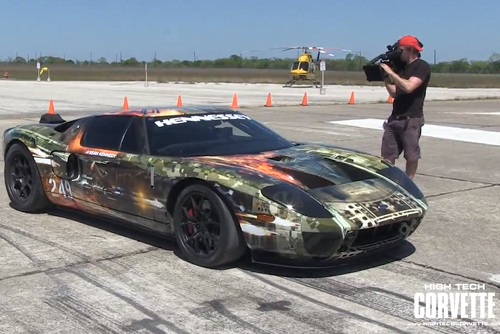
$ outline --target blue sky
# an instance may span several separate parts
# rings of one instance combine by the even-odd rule
[[[462,58],[485,61],[494,52],[500,52],[500,34],[498,28],[498,14],[500,10],[499,0],[428,0],[412,1],[324,0],[308,1],[286,0],[177,0],[23,0],[19,1],[2,1],[0,27],[0,58],[34,56],[35,52],[75,59],[84,59],[106,57],[110,62],[121,52],[123,59],[135,57],[141,60],[153,59],[155,53],[161,60],[186,59],[192,60],[195,52],[198,59],[212,59],[237,54],[243,50],[263,49],[284,46],[307,45],[344,48],[361,51],[366,57],[371,58],[384,51],[386,46],[406,34],[416,35],[424,45],[423,59],[433,62],[435,49],[438,62]],[[252,53],[258,57],[283,56],[296,57],[296,51]],[[343,57],[345,53],[337,52],[336,56]]]

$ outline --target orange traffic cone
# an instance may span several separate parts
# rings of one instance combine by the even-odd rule
[[[307,92],[305,92],[301,103],[302,106],[307,106],[308,104],[308,99]]]
[[[352,92],[349,100],[348,104],[355,104],[354,93],[355,92]]]
[[[181,95],[179,95],[177,101],[177,107],[182,107],[182,99]]]
[[[121,109],[125,110],[129,110],[128,98],[125,96],[123,104],[123,108]]]
[[[394,100],[392,96],[390,94],[387,101],[389,103],[393,103],[393,99]]]
[[[266,101],[265,107],[271,107],[272,105],[272,100],[271,93],[269,93]]]
[[[233,98],[232,103],[230,108],[239,108],[238,103],[238,98],[236,92],[233,96]]]
[[[54,106],[53,101],[54,100],[50,100],[49,105],[48,114],[55,114]]]

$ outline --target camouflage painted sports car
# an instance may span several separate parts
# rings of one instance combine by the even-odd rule
[[[187,260],[201,266],[214,267],[233,262],[249,251],[254,261],[296,266],[331,266],[346,258],[385,248],[409,237],[420,224],[427,210],[426,200],[416,185],[398,168],[376,156],[343,148],[289,141],[253,119],[235,110],[215,107],[126,110],[83,117],[66,122],[57,114],[45,114],[37,124],[15,126],[4,132],[5,185],[14,208],[26,212],[42,211],[54,206],[69,208],[138,227],[162,236],[174,237]]]

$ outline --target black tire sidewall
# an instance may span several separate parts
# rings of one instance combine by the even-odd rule
[[[231,262],[231,252],[235,252],[240,246],[241,241],[238,234],[234,220],[226,205],[218,195],[207,186],[197,184],[186,187],[180,194],[175,205],[173,218],[174,220],[174,231],[178,246],[187,260],[197,265],[205,267],[217,267],[227,262]],[[187,245],[184,244],[181,234],[185,233],[181,229],[182,212],[181,204],[192,192],[202,193],[208,197],[212,205],[214,205],[220,217],[220,227],[219,244],[217,250],[209,257],[198,257],[192,254]]]
[[[38,211],[46,205],[48,201],[45,195],[41,181],[38,169],[33,157],[27,148],[21,144],[16,143],[10,147],[5,157],[4,174],[4,178],[5,186],[12,204],[12,207],[18,210],[27,212]],[[32,176],[32,192],[30,198],[23,203],[20,203],[15,200],[15,196],[12,192],[9,185],[11,182],[9,172],[12,162],[12,157],[19,153],[25,156],[29,163]]]

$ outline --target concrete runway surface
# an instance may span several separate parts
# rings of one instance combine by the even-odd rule
[[[229,107],[232,103],[233,95],[237,94],[239,107],[245,108],[265,105],[270,92],[273,106],[299,106],[306,92],[309,104],[314,105],[340,103],[348,103],[353,92],[355,103],[387,102],[389,96],[384,87],[354,86],[325,86],[327,95],[320,95],[320,90],[316,88],[304,88],[299,86],[291,88],[284,88],[280,85],[272,84],[257,84],[201,83],[196,84],[184,83],[164,83],[160,84],[150,82],[148,88],[141,82],[48,82],[0,80],[0,114],[11,113],[26,113],[46,110],[50,99],[54,100],[56,110],[62,111],[71,110],[86,111],[121,107],[125,96],[127,97],[131,108],[149,106],[157,107],[176,104],[180,94],[184,105],[224,105]],[[446,100],[480,98],[500,98],[500,89],[463,89],[429,88],[427,94],[427,101],[434,100]]]
[[[244,261],[232,268],[215,271],[194,266],[177,257],[173,244],[123,228],[77,215],[60,212],[37,215],[22,214],[11,209],[3,183],[0,199],[3,208],[0,231],[0,333],[260,333],[500,333],[500,302],[500,263],[498,237],[500,233],[500,169],[500,142],[493,142],[500,129],[500,101],[468,101],[464,102],[433,102],[426,105],[426,124],[422,141],[423,158],[415,181],[427,195],[430,209],[426,219],[404,247],[392,253],[355,265],[326,270],[293,270],[254,265]],[[391,112],[388,104],[348,106],[266,108],[246,109],[246,113],[291,139],[336,144],[378,154],[382,132],[376,125]],[[460,292],[453,285],[462,283],[485,283],[485,292],[495,293],[494,319],[472,319],[489,322],[489,327],[477,326],[465,319],[466,326],[436,326],[426,322],[461,319],[418,319],[414,313],[414,294],[425,291],[425,284],[452,284],[454,288],[446,292]],[[26,114],[6,115],[0,124],[1,131],[16,124],[39,120],[40,114],[26,107]],[[89,96],[90,103],[100,103]],[[72,114],[61,114],[69,120]],[[467,307],[465,318],[471,317]]]

